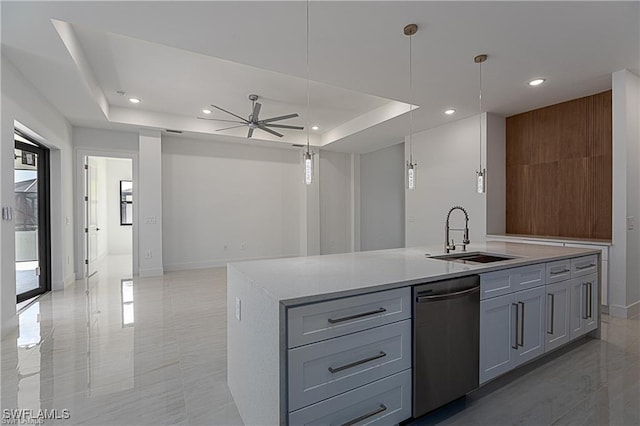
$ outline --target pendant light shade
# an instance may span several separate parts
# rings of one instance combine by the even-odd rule
[[[309,185],[313,183],[314,171],[314,153],[308,150],[303,153],[304,180],[305,184]]]
[[[413,68],[412,53],[412,36],[417,33],[419,27],[415,24],[409,24],[404,27],[403,33],[409,38],[409,88],[410,92],[409,96],[410,100],[410,106],[409,115],[410,119],[409,140],[409,160],[407,161],[406,176],[406,188],[413,191],[416,187],[417,178],[416,174],[417,170],[417,163],[413,161],[412,137],[413,131],[413,73],[412,66]]]
[[[474,57],[474,62],[479,65],[479,168],[476,172],[476,189],[478,193],[486,193],[486,169],[482,165],[482,134],[483,136],[482,127],[482,65],[487,59],[487,54],[482,54]]]

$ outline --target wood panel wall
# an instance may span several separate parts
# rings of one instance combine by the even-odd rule
[[[515,115],[506,119],[506,230],[508,234],[518,234],[610,240],[612,235],[612,91],[606,91],[598,94]]]

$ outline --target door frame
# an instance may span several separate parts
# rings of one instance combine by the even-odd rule
[[[48,147],[44,146],[17,129],[13,132],[30,141],[33,145],[28,144],[14,139],[14,148],[35,152],[38,156],[38,163],[37,167],[38,177],[38,262],[40,270],[39,287],[16,296],[17,303],[19,303],[46,292],[51,291],[52,286],[51,279],[51,216],[50,201],[51,197],[50,176],[50,151]]]
[[[86,157],[104,157],[126,159],[132,160],[132,171],[133,193],[134,200],[139,199],[138,188],[138,153],[133,151],[91,149],[83,148],[75,148],[75,155],[74,177],[75,211],[76,222],[75,231],[75,239],[76,279],[82,279],[86,278],[85,251],[86,247],[85,236],[85,203],[84,199],[85,189],[85,173],[84,166]],[[138,214],[139,209],[134,209],[133,214],[132,237],[132,269],[133,275],[138,275],[139,271],[138,226],[139,221]]]

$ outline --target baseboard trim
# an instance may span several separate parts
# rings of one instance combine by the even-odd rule
[[[247,261],[277,259],[281,258],[294,257],[300,256],[297,254],[294,255],[270,256],[247,258],[226,259],[220,260],[212,260],[166,264],[164,266],[164,271],[176,271],[196,269],[203,269],[219,267],[223,267],[227,265],[227,263]]]
[[[141,268],[139,271],[139,277],[154,277],[161,276],[165,273],[164,272],[163,268],[143,269]]]
[[[630,318],[640,314],[640,301],[637,301],[632,304],[627,306],[613,305],[614,304],[609,305],[609,315],[613,317],[622,318]]]

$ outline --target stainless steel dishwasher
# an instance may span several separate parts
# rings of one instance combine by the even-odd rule
[[[413,319],[413,418],[418,417],[465,395],[479,386],[479,316],[480,308],[479,275],[474,275],[449,280],[414,286],[413,291],[414,304]]]

